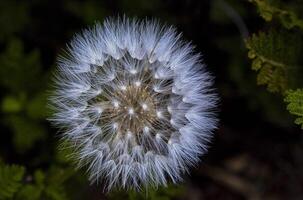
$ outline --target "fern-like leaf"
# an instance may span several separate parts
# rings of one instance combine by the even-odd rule
[[[18,191],[22,184],[22,181],[25,171],[24,167],[15,165],[7,165],[1,164],[0,167],[0,199],[2,200],[9,199],[13,198],[14,194]]]
[[[256,4],[260,13],[260,14],[266,21],[270,21],[274,18],[277,18],[285,28],[290,29],[296,27],[303,29],[303,20],[301,14],[302,16],[302,11],[303,5],[302,1],[297,0],[287,1],[287,3],[280,0],[249,0],[252,2]]]
[[[287,31],[281,31],[271,30],[266,33],[262,32],[258,34],[254,34],[246,41],[246,45],[249,50],[248,55],[249,58],[253,59],[252,65],[252,69],[259,72],[257,78],[257,83],[260,85],[267,85],[267,89],[271,92],[275,92],[284,93],[288,88],[292,88],[297,85],[296,81],[298,77],[298,71],[302,70],[299,68],[302,49],[301,45],[302,43],[302,38],[298,34]]]
[[[302,130],[303,128],[303,89],[299,89],[295,90],[291,90],[287,91],[285,99],[284,99],[287,104],[288,102],[287,109],[291,114],[298,116],[296,117],[298,117],[295,121],[296,124],[301,125]]]
[[[46,172],[44,172],[40,170],[36,170],[34,174],[33,175],[33,181],[29,184],[23,186],[17,194],[16,196],[16,200],[41,200],[39,199],[48,200],[68,200],[69,198],[64,185],[68,178],[70,178],[74,172],[72,169],[66,168],[68,169],[63,169],[56,167],[52,167]]]

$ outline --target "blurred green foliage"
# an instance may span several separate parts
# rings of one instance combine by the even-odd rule
[[[51,167],[48,172],[44,172],[38,169],[32,174],[27,173],[24,167],[15,165],[10,165],[0,164],[0,199],[3,200],[7,199],[26,200],[41,200],[39,199],[48,200],[64,200],[68,199],[64,185],[64,183],[74,172],[68,168],[64,169],[56,167]]]
[[[13,38],[8,42],[4,51],[0,56],[0,83],[3,89],[7,90],[7,96],[4,97],[1,102],[1,110],[5,115],[3,121],[7,126],[9,126],[14,133],[13,138],[14,145],[18,152],[24,152],[32,147],[34,143],[42,139],[46,136],[46,130],[40,122],[45,120],[46,114],[46,96],[45,91],[47,83],[47,78],[45,73],[43,73],[40,61],[39,51],[37,49],[26,54],[23,47],[21,40]],[[39,78],[39,83],[32,80],[35,80]]]
[[[27,166],[17,165],[10,165],[0,161],[0,199],[33,200],[37,199],[62,200],[69,199],[64,184],[71,177],[74,172],[68,165],[62,165],[60,161],[55,158],[49,159],[52,155],[44,155],[55,150],[56,145],[50,143],[49,137],[55,137],[53,132],[51,136],[49,126],[45,121],[48,115],[47,102],[47,90],[49,83],[49,70],[44,67],[41,61],[40,50],[36,48],[24,48],[29,44],[25,44],[24,35],[25,29],[29,27],[29,22],[32,20],[31,13],[33,6],[37,6],[34,0],[31,5],[27,2],[11,1],[0,1],[0,23],[1,27],[0,36],[0,89],[2,90],[0,98],[1,123],[4,133],[2,140],[6,140],[4,148],[12,148],[9,157],[1,152],[0,157],[3,157],[3,161],[8,160],[12,160],[19,155],[28,159],[33,149],[39,150],[35,157],[27,162],[21,163]],[[40,169],[39,166],[46,161],[50,163],[49,167]],[[48,144],[49,146],[45,153],[37,144],[43,145]]]
[[[1,67],[0,69],[1,85],[6,88],[12,93],[16,95],[23,93],[36,91],[41,85],[33,81],[41,75],[41,68],[39,51],[35,50],[27,54],[24,52],[24,48],[22,42],[18,39],[13,38],[6,44],[6,48],[0,56],[0,63]]]
[[[25,171],[24,167],[15,165],[8,166],[8,165],[1,164],[0,167],[0,199],[12,199],[17,191],[19,190],[22,185],[23,178]]]

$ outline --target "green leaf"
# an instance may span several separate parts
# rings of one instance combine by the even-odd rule
[[[271,92],[278,92],[283,94],[287,89],[296,87],[299,84],[297,80],[301,80],[299,75],[302,70],[301,65],[302,42],[302,36],[294,32],[281,30],[271,30],[265,33],[261,32],[258,34],[253,34],[250,38],[246,40],[246,46],[249,50],[248,57],[252,59],[252,69],[258,72],[257,81],[258,85],[267,85],[267,89]]]
[[[17,191],[18,191],[22,184],[22,181],[25,171],[24,167],[15,165],[8,166],[10,165],[5,165],[1,164],[0,167],[0,199],[11,199]]]
[[[287,110],[292,114],[298,117],[295,121],[296,124],[301,125],[302,130],[303,128],[303,89],[298,89],[296,90],[291,90],[287,91],[286,96],[284,100],[287,104]]]
[[[290,29],[296,27],[303,29],[303,24],[302,13],[303,3],[299,1],[294,1],[296,0],[284,2],[279,0],[249,0],[252,2],[256,4],[259,10],[261,16],[267,21],[272,21],[272,19],[277,18],[280,22],[285,28]]]

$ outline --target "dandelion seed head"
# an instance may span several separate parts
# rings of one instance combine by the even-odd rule
[[[206,71],[205,66],[190,44],[181,40],[181,35],[172,27],[163,26],[155,21],[129,19],[125,18],[107,19],[103,24],[99,24],[76,35],[68,47],[69,56],[60,58],[58,64],[58,72],[56,76],[56,91],[51,100],[55,113],[51,120],[54,124],[63,129],[62,137],[76,146],[76,158],[80,166],[86,166],[89,174],[89,179],[93,182],[103,181],[108,191],[113,187],[129,189],[139,189],[143,187],[152,186],[166,185],[169,180],[175,183],[182,180],[182,174],[199,161],[199,157],[205,153],[213,131],[216,127],[217,123],[215,112],[217,97],[212,88],[212,76]]]

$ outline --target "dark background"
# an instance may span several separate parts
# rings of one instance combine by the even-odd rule
[[[103,1],[91,0],[86,1],[58,0],[49,1],[43,0],[22,1],[0,0],[0,89],[1,119],[0,160],[8,164],[18,164],[26,167],[26,177],[25,184],[32,184],[32,175],[38,169],[46,173],[54,166],[64,170],[73,168],[71,162],[65,161],[58,149],[58,130],[50,125],[46,118],[52,113],[45,107],[51,84],[51,74],[56,65],[56,58],[75,33],[109,16],[125,15],[131,17],[146,18],[156,18],[163,22],[176,26],[186,40],[191,41],[202,54],[209,71],[216,77],[215,85],[220,96],[220,124],[207,155],[202,158],[202,162],[189,172],[181,186],[169,190],[173,192],[162,199],[303,199],[303,140],[301,128],[293,124],[293,119],[286,110],[280,95],[269,93],[265,88],[256,84],[256,73],[252,70],[243,38],[256,32],[268,29],[268,25],[259,15],[254,4],[244,0],[228,0],[224,1],[212,0],[155,0],[151,1],[135,0],[107,0]],[[109,195],[102,194],[101,185],[90,185],[86,180],[84,169],[73,173],[62,186],[71,199],[124,199],[128,195],[120,191]],[[246,27],[239,27],[231,15],[230,7],[244,23]]]

